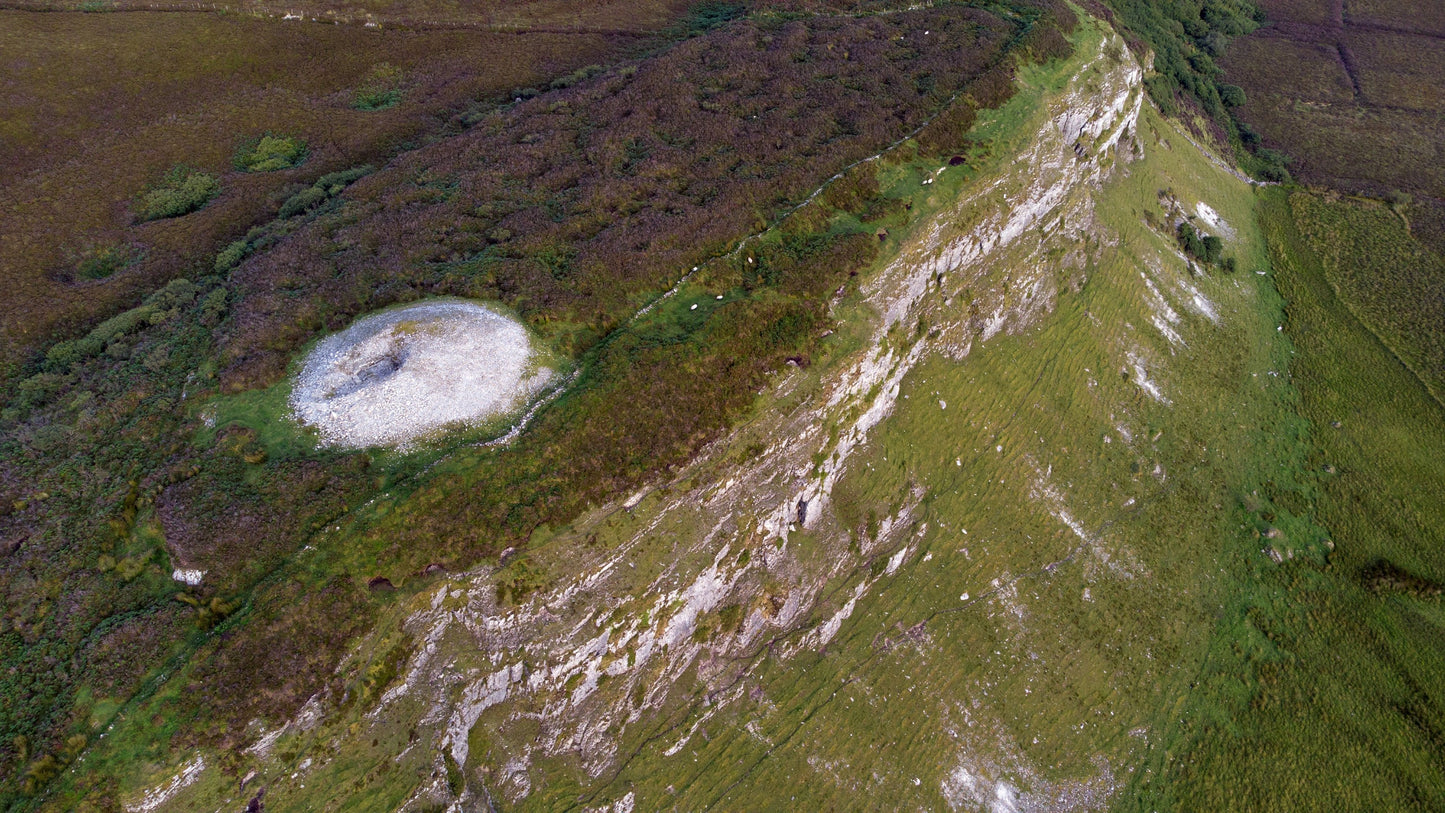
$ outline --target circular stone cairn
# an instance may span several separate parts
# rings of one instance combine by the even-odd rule
[[[454,300],[420,303],[364,317],[345,330],[320,341],[306,358],[289,402],[297,419],[319,430],[323,444],[350,447],[397,445],[458,425],[474,425],[518,409],[546,385],[553,371],[529,365],[533,355],[529,334],[522,323],[481,305]]]

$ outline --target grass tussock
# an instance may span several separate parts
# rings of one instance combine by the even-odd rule
[[[75,278],[92,281],[105,279],[139,262],[144,256],[144,249],[128,244],[111,244],[87,252],[75,267]]]

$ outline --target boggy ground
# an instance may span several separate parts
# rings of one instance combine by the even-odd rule
[[[1417,220],[1421,235],[1439,251],[1445,250],[1445,118],[1445,95],[1439,91],[1445,80],[1445,39],[1439,6],[1418,2],[1394,3],[1329,0],[1263,0],[1269,25],[1233,43],[1222,64],[1227,80],[1243,87],[1248,100],[1236,113],[1258,131],[1268,145],[1291,155],[1290,170],[1303,181],[1378,198],[1394,197],[1403,192],[1417,197]]]
[[[0,139],[0,164],[6,176],[0,220],[0,274],[8,293],[0,307],[0,371],[8,376],[52,340],[72,337],[173,278],[208,268],[216,251],[255,224],[268,220],[291,194],[327,172],[384,161],[400,148],[462,125],[455,116],[510,100],[512,91],[545,84],[584,66],[616,60],[657,43],[656,36],[541,31],[373,30],[360,26],[276,21],[211,13],[34,13],[0,10],[0,46],[9,61],[0,104],[7,110]],[[219,176],[221,193],[200,212],[138,225],[136,201],[145,189],[178,163]],[[244,174],[231,165],[238,146],[269,131],[302,139],[310,151],[300,168]],[[99,280],[86,277],[85,262],[112,250],[125,261]],[[396,90],[395,104],[383,109],[355,109],[359,92]]]

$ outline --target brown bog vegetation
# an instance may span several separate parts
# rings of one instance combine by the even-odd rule
[[[1445,14],[1433,0],[1341,2],[1334,0],[1261,0],[1270,24],[1233,44],[1222,64],[1228,80],[1243,87],[1248,100],[1236,113],[1256,131],[1265,144],[1291,156],[1290,171],[1303,181],[1381,198],[1406,193],[1415,199],[1426,239],[1445,249],[1445,235],[1438,225],[1445,207],[1445,34]]]
[[[570,0],[485,0],[461,4],[444,0],[223,0],[217,3],[210,0],[6,0],[5,7],[33,10],[59,11],[78,10],[92,13],[122,11],[224,11],[249,16],[334,23],[368,23],[378,27],[443,28],[506,31],[532,31],[649,34],[676,23],[679,15],[691,4],[683,0],[630,0],[626,2],[577,3]]]
[[[0,86],[0,265],[6,295],[0,299],[0,371],[10,370],[48,340],[74,335],[175,276],[185,275],[251,226],[270,217],[295,187],[330,171],[381,160],[409,143],[446,129],[453,111],[494,104],[515,90],[636,49],[639,38],[585,33],[369,30],[362,27],[278,22],[196,13],[32,13],[0,10],[0,48],[7,76]],[[195,213],[140,223],[143,195],[179,164],[219,178],[220,194]],[[244,174],[232,166],[237,148],[269,131],[303,140],[309,152],[299,168]],[[356,110],[355,95],[380,72],[394,79],[399,103],[384,109]],[[123,255],[126,262],[106,262],[104,258]]]
[[[1016,26],[983,11],[950,9],[871,17],[740,23],[709,37],[688,41],[655,60],[581,82],[484,117],[463,135],[411,153],[353,187],[345,206],[240,269],[235,323],[225,340],[227,388],[246,389],[275,382],[297,345],[324,329],[340,327],[357,314],[430,292],[502,300],[574,352],[584,351],[653,294],[672,285],[686,269],[728,249],[739,236],[763,228],[839,168],[873,154],[918,126],[999,59]],[[1008,73],[1001,71],[971,89],[982,104],[993,104],[1010,91]]]

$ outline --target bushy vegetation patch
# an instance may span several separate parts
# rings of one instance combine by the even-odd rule
[[[1137,43],[1153,50],[1155,74],[1146,80],[1151,97],[1168,116],[1178,114],[1181,95],[1197,103],[1206,114],[1222,124],[1228,122],[1228,104],[1225,99],[1236,100],[1235,90],[1221,91],[1227,85],[1220,81],[1222,72],[1215,63],[1232,39],[1253,31],[1263,20],[1263,13],[1250,0],[1178,0],[1162,3],[1145,0],[1109,0],[1108,4]]]
[[[375,170],[373,166],[364,165],[359,167],[326,174],[311,185],[300,190],[286,199],[278,210],[277,219],[249,230],[244,237],[231,242],[216,255],[212,266],[217,273],[227,272],[239,265],[250,254],[270,247],[302,225],[299,215],[311,213],[338,196],[352,183]]]
[[[358,110],[369,111],[383,110],[393,107],[401,101],[403,94],[404,73],[401,69],[388,63],[381,63],[373,68],[365,83],[355,91],[352,100],[352,107]]]
[[[137,219],[142,222],[167,218],[179,217],[201,209],[221,192],[219,178],[186,165],[176,165],[139,197],[137,208]]]
[[[676,25],[675,30],[681,36],[698,36],[728,23],[745,15],[747,8],[743,3],[726,0],[705,0],[692,6],[682,20]]]
[[[44,367],[53,372],[67,372],[72,365],[108,350],[112,356],[123,356],[122,352],[111,347],[120,347],[129,335],[148,326],[161,324],[178,316],[182,307],[188,306],[195,300],[198,290],[188,279],[178,279],[169,283],[161,290],[149,297],[141,305],[110,318],[79,339],[59,342],[47,350]],[[22,390],[32,393],[41,393],[43,389],[27,387],[27,383],[39,380],[45,373],[22,382]],[[12,409],[27,409],[31,404],[25,399],[18,399],[10,405]]]
[[[1219,264],[1223,259],[1223,240],[1219,236],[1203,234],[1197,231],[1193,225],[1187,222],[1181,222],[1176,230],[1181,249],[1189,256],[1207,265]]]
[[[104,279],[137,263],[144,257],[144,251],[138,247],[127,244],[113,244],[88,251],[76,266],[75,277],[81,280],[97,280]]]
[[[287,169],[298,166],[305,161],[308,153],[306,142],[299,138],[268,133],[258,138],[249,140],[239,147],[233,159],[233,164],[237,170],[245,172],[267,172]]]
[[[1144,80],[1152,100],[1170,117],[1195,108],[1216,126],[1227,141],[1238,148],[1238,157],[1254,175],[1268,181],[1287,181],[1289,157],[1277,150],[1263,149],[1259,135],[1238,119],[1236,110],[1246,103],[1245,89],[1224,80],[1224,73],[1217,63],[1232,40],[1254,31],[1264,20],[1264,14],[1252,0],[1176,0],[1162,3],[1151,0],[1106,0],[1108,6],[1131,37],[1136,50],[1150,49],[1153,53],[1155,72]]]

